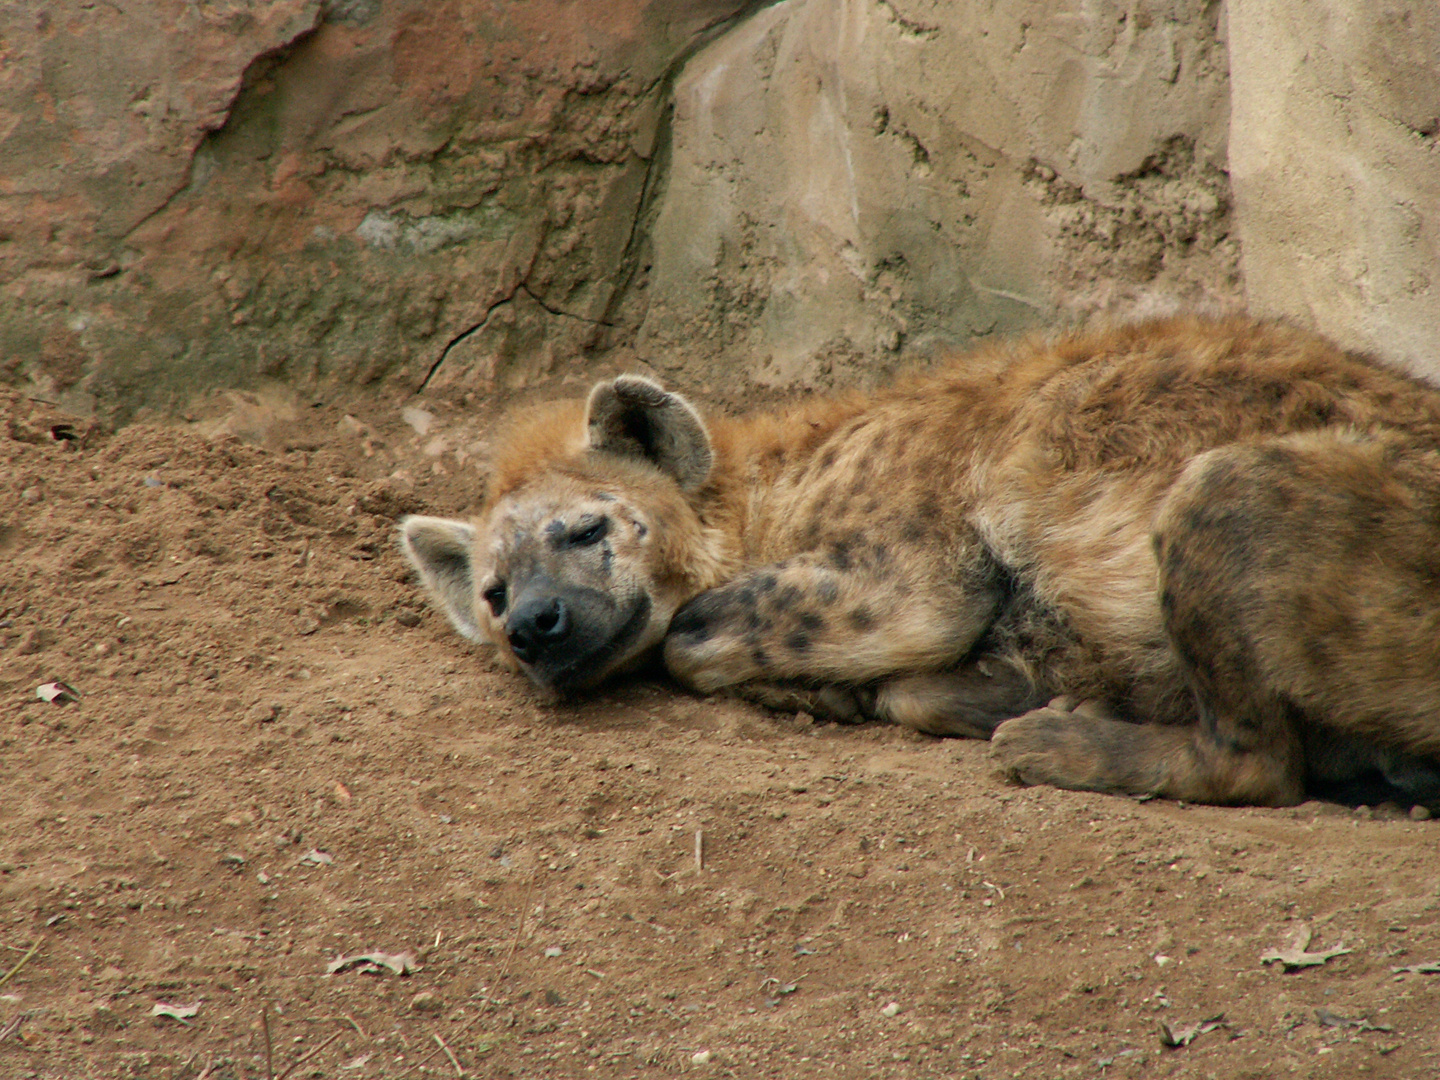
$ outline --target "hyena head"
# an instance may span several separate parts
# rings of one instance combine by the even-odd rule
[[[493,456],[489,491],[482,515],[473,523],[412,515],[401,522],[401,547],[436,603],[465,638],[494,643],[501,658],[555,697],[585,690],[634,663],[663,638],[673,613],[691,596],[714,583],[719,535],[702,524],[695,505],[712,471],[713,453],[705,423],[686,400],[637,375],[597,384],[586,403],[568,402],[514,422]]]

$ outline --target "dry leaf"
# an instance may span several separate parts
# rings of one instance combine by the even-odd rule
[[[1435,974],[1440,973],[1440,961],[1431,962],[1391,968],[1393,973]]]
[[[48,703],[61,704],[77,699],[81,696],[73,687],[62,681],[53,681],[39,686],[36,690],[36,698]]]
[[[413,953],[407,952],[396,954],[388,954],[379,951],[337,958],[327,966],[326,974],[331,975],[352,967],[360,967],[363,972],[378,974],[385,969],[402,976],[407,975],[416,968],[416,960]]]
[[[200,1007],[199,1002],[184,1005],[161,1002],[156,1002],[149,1015],[157,1017],[170,1017],[182,1023],[186,1023],[198,1014]]]
[[[1177,1048],[1187,1046],[1199,1036],[1224,1026],[1224,1014],[1218,1014],[1186,1027],[1172,1029],[1167,1023],[1160,1022],[1160,1036],[1164,1046]]]
[[[1322,1007],[1315,1010],[1317,1022],[1323,1027],[1340,1028],[1353,1028],[1362,1031],[1390,1032],[1394,1029],[1389,1025],[1378,1025],[1372,1024],[1366,1019],[1354,1019],[1341,1016]]]
[[[354,1058],[338,1067],[342,1070],[353,1070],[363,1068],[374,1056],[374,1052],[368,1052]]]
[[[1312,932],[1307,924],[1297,924],[1292,936],[1291,943],[1287,948],[1281,949],[1262,955],[1260,959],[1262,963],[1267,964],[1278,961],[1283,964],[1286,972],[1306,967],[1322,965],[1333,957],[1352,952],[1342,944],[1332,949],[1313,952],[1306,951],[1312,937]]]

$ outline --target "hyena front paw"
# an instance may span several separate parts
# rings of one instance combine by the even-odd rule
[[[1073,698],[1059,697],[1044,706],[1000,724],[991,739],[991,754],[1005,777],[1012,782],[1028,785],[1046,784],[1074,790],[1129,790],[1132,784],[1125,756],[1130,736],[1138,727],[1117,719],[1101,703],[1076,703]]]
[[[681,684],[702,693],[712,693],[754,677],[753,662],[734,648],[734,643],[721,635],[713,634],[706,629],[668,634],[663,645],[663,656],[666,669]]]

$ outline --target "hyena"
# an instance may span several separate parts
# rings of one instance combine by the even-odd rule
[[[623,375],[596,385],[585,402],[560,403],[516,418],[496,448],[484,513],[473,523],[414,516],[402,522],[402,546],[437,604],[466,638],[493,643],[503,660],[553,696],[577,694],[657,653],[675,680],[702,693],[727,692],[833,719],[882,719],[932,734],[990,739],[1001,770],[1019,782],[1227,804],[1287,805],[1336,785],[1373,783],[1427,806],[1440,800],[1440,390],[1307,332],[1269,321],[1184,317],[992,346],[873,394],[848,393],[762,416],[705,418],[684,398],[643,377]]]

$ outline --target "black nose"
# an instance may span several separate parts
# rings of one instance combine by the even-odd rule
[[[543,652],[564,642],[570,633],[571,623],[568,608],[560,598],[551,596],[526,600],[517,605],[507,621],[508,640],[516,657],[526,664],[533,664]]]

